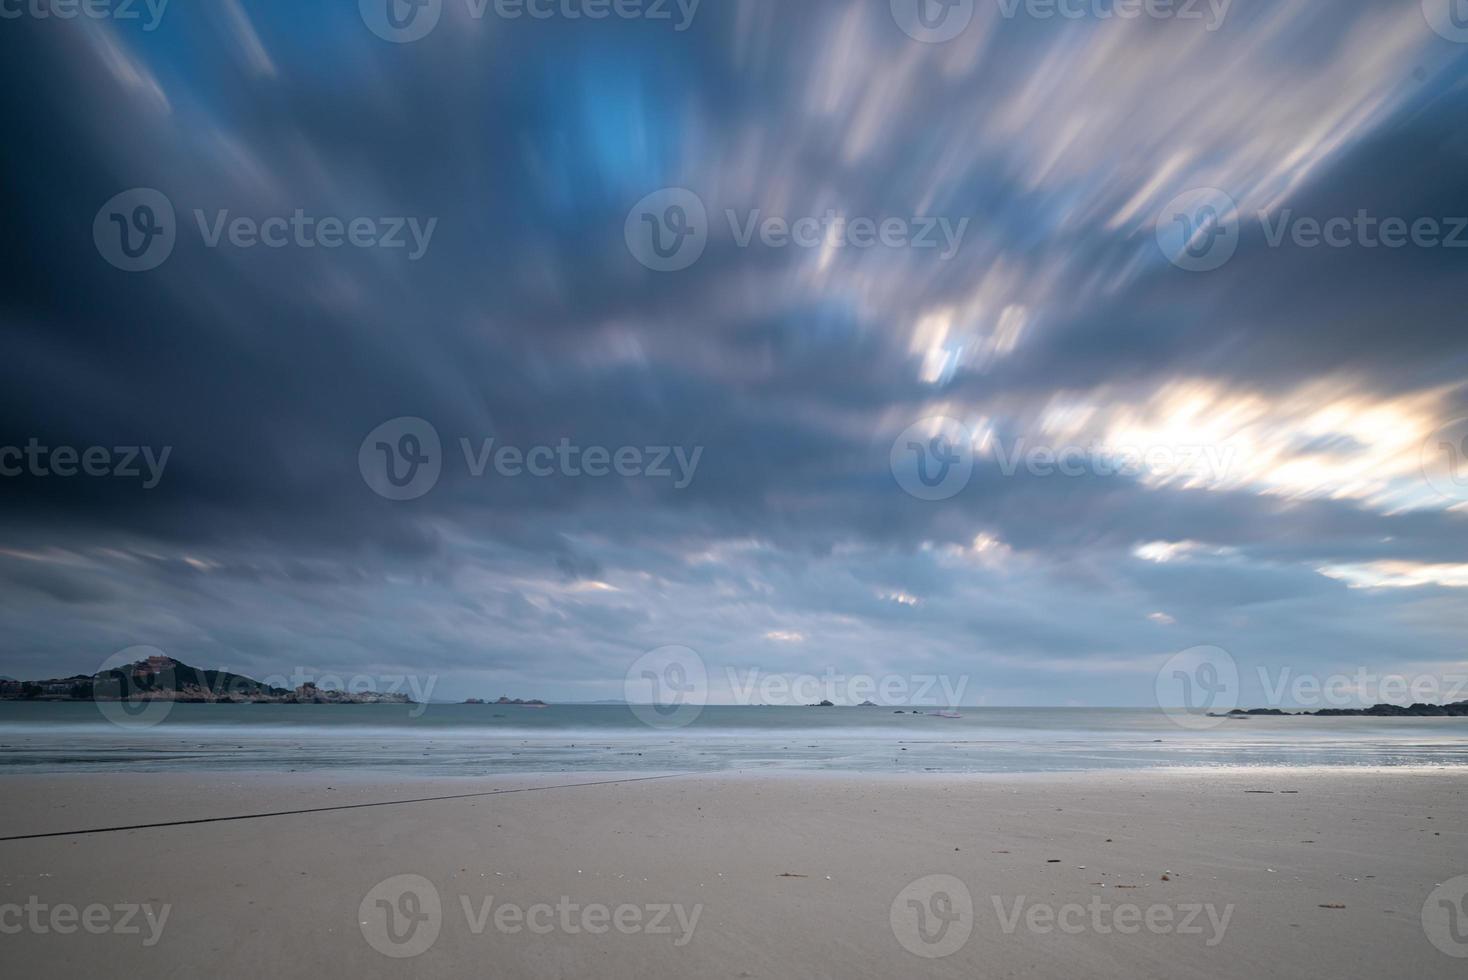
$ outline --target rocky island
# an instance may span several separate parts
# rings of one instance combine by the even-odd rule
[[[549,707],[546,701],[538,699],[524,699],[516,698],[512,699],[506,696],[502,696],[496,701],[487,703],[484,699],[472,698],[466,699],[463,703],[467,705],[482,705],[491,704],[501,706]]]
[[[31,701],[135,701],[165,700],[182,703],[368,704],[379,703],[414,704],[407,694],[371,692],[350,692],[319,688],[309,681],[293,690],[271,686],[245,676],[223,671],[198,668],[167,657],[155,656],[134,663],[88,675],[32,681],[0,680],[0,700]]]
[[[1278,708],[1234,709],[1225,713],[1208,712],[1208,717],[1293,716],[1318,716],[1325,717],[1348,716],[1391,717],[1468,717],[1468,700],[1440,705],[1433,705],[1420,702],[1405,706],[1383,703],[1361,708],[1328,708],[1311,711],[1288,712]]]

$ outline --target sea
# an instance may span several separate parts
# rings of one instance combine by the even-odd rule
[[[1258,717],[1236,720],[1134,708],[961,708],[957,718],[893,707],[820,707],[564,705],[542,707],[449,704],[415,705],[152,704],[141,710],[117,703],[0,701],[0,772],[175,771],[354,771],[443,777],[511,773],[778,770],[883,773],[1010,773],[1162,768],[1468,766],[1468,718]]]

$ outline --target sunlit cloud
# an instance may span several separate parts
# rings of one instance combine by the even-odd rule
[[[1448,588],[1468,588],[1468,564],[1420,563],[1401,561],[1380,561],[1358,564],[1327,565],[1318,569],[1322,575],[1345,582],[1353,589],[1391,589],[1433,586]]]
[[[1157,541],[1137,546],[1132,552],[1135,556],[1144,560],[1161,564],[1170,562],[1180,557],[1202,550],[1204,546],[1192,541],[1169,542]]]
[[[1141,461],[1140,478],[1149,485],[1224,491],[1243,489],[1291,500],[1323,498],[1353,500],[1380,511],[1420,507],[1445,508],[1454,502],[1434,492],[1422,477],[1422,447],[1432,431],[1450,417],[1450,389],[1438,388],[1401,395],[1379,396],[1367,392],[1352,378],[1315,380],[1281,393],[1265,393],[1203,380],[1170,382],[1139,402],[1127,391],[1116,389],[1069,395],[1049,408],[1041,426],[1054,439],[1095,446],[1104,454]]]
[[[90,668],[124,635],[211,663],[430,664],[493,697],[505,672],[538,694],[616,697],[629,662],[669,642],[780,671],[839,665],[974,672],[1013,700],[1137,703],[1185,631],[1299,659],[1460,656],[1467,504],[1422,449],[1447,420],[1468,414],[1459,272],[1449,253],[1240,251],[1227,267],[1198,276],[1170,265],[1152,235],[1166,201],[1203,185],[1232,194],[1247,226],[1284,207],[1398,207],[1444,218],[1460,201],[1465,56],[1425,27],[1417,0],[1235,0],[1225,26],[1139,20],[1037,23],[979,2],[970,29],[942,46],[912,42],[883,3],[762,0],[702,5],[696,25],[673,38],[602,21],[474,19],[456,2],[432,38],[390,46],[363,28],[352,3],[329,12],[222,0],[146,36],[114,22],[16,23],[0,39],[18,77],[47,79],[0,96],[33,143],[6,155],[4,193],[26,261],[9,266],[2,447],[37,435],[87,445],[176,445],[168,480],[144,497],[77,481],[9,479],[0,592],[18,675]],[[351,248],[244,252],[201,245],[192,209],[228,208],[232,216],[414,214],[442,221],[432,254],[415,266]],[[457,440],[553,444],[568,435],[585,444],[704,447],[697,481],[673,495],[649,479],[469,480]],[[727,212],[793,221],[809,216],[969,221],[956,251],[839,245],[776,249],[736,241]],[[99,260],[87,230],[102,200],[135,183],[157,186],[178,208],[180,243],[169,263],[145,277],[124,277]],[[384,507],[356,470],[362,436],[395,415],[431,419],[446,447],[442,482],[423,500]],[[624,245],[627,210],[649,192],[686,186],[707,206],[709,247],[689,270],[648,276]],[[892,437],[931,415],[957,419],[970,433],[973,477],[951,500],[917,501],[892,478]],[[1077,447],[1136,469],[1068,478],[1002,469],[1020,439],[1028,447]]]

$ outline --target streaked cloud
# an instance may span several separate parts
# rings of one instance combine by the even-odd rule
[[[970,673],[985,703],[1145,703],[1156,665],[1183,645],[1221,643],[1246,664],[1289,654],[1297,666],[1461,662],[1468,494],[1457,495],[1443,426],[1468,414],[1461,254],[1448,249],[1311,250],[1269,245],[1260,222],[1279,214],[1468,216],[1468,51],[1428,29],[1416,0],[1237,0],[1216,32],[1188,22],[1006,19],[982,2],[971,27],[948,44],[918,44],[898,30],[885,3],[759,0],[704,5],[686,33],[637,22],[469,20],[459,4],[430,38],[395,46],[365,30],[352,3],[318,11],[230,1],[171,11],[154,33],[105,22],[19,22],[0,34],[0,93],[15,133],[0,194],[18,249],[5,269],[1,445],[174,446],[158,489],[29,475],[6,479],[2,671],[15,675],[86,670],[125,645],[148,642],[188,661],[268,674],[288,664],[433,669],[443,696],[614,697],[638,654],[671,643],[770,673],[839,669]],[[293,214],[438,218],[432,251],[411,265],[380,249],[206,249],[193,227],[195,210],[256,219]],[[697,478],[685,490],[630,477],[470,478],[453,453],[493,437],[498,444],[703,447]],[[741,246],[735,228],[758,216],[968,221],[958,249]],[[138,185],[165,193],[182,223],[173,257],[148,275],[124,275],[99,258],[89,234],[100,203]],[[443,478],[422,499],[393,503],[371,493],[357,469],[363,436],[400,416],[429,419],[447,448]],[[693,191],[710,216],[706,252],[684,272],[652,275],[623,244],[631,204],[667,186]],[[898,432],[936,415],[967,425],[974,472],[961,493],[940,502],[913,499],[893,481],[889,455]],[[1166,203],[1202,186],[1227,192],[1241,211],[1236,255],[1207,274],[1173,267],[1154,238]],[[1043,476],[1005,465],[1018,448],[1075,446],[1106,462],[1137,452],[1136,469]]]

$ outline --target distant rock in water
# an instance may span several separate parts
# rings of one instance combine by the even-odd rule
[[[1422,703],[1415,703],[1407,707],[1389,704],[1377,704],[1369,708],[1355,709],[1328,708],[1306,713],[1321,716],[1363,716],[1386,717],[1468,717],[1468,700],[1438,706]]]
[[[498,705],[507,705],[537,707],[548,707],[547,703],[539,699],[532,699],[526,700],[517,698],[511,699],[505,696],[502,696],[494,703]]]
[[[1209,717],[1234,718],[1258,715],[1275,716],[1312,716],[1335,717],[1347,716],[1392,717],[1468,717],[1468,700],[1441,705],[1420,703],[1404,706],[1381,703],[1365,708],[1328,708],[1311,711],[1287,712],[1277,708],[1234,709],[1226,713],[1208,712]]]
[[[879,706],[876,703],[868,700],[862,702],[857,706],[862,707],[875,707]]]
[[[1255,709],[1234,709],[1224,714],[1213,713],[1213,712],[1208,713],[1208,717],[1238,717],[1258,715],[1276,715],[1280,716],[1288,714],[1279,708],[1257,708]]]

